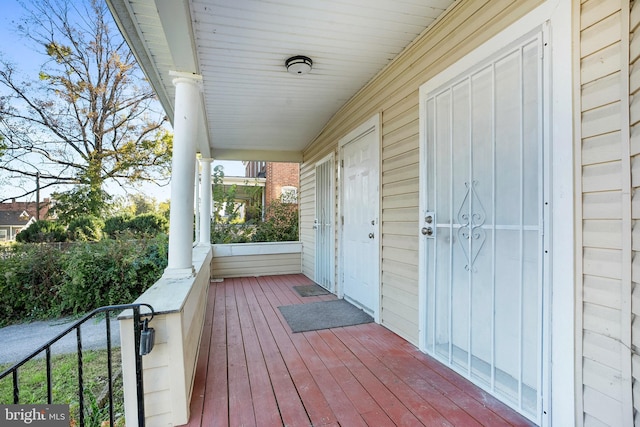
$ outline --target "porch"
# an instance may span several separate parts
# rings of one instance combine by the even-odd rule
[[[310,280],[301,274],[274,276],[232,278],[210,283],[205,321],[197,364],[188,426],[244,425],[277,426],[331,425],[336,426],[446,425],[463,426],[486,425],[532,425],[529,421],[466,380],[419,351],[415,347],[382,326],[373,323],[356,326],[293,334],[277,307],[335,299],[334,295],[300,298],[292,286],[313,284]]]

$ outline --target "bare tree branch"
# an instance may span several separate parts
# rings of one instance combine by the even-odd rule
[[[0,62],[0,135],[3,139],[3,150],[0,159],[0,170],[11,177],[31,178],[39,172],[43,187],[70,184],[85,185],[101,193],[105,180],[115,180],[119,183],[166,180],[172,145],[170,136],[163,127],[166,120],[153,93],[121,35],[117,32],[104,2],[97,0],[81,3],[70,0],[34,0],[22,3],[26,14],[17,29],[42,55],[43,61],[37,77],[19,73],[9,61]],[[24,196],[27,191],[7,198]]]

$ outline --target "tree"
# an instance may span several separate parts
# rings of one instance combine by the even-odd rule
[[[99,217],[103,210],[106,203],[110,200],[110,196],[101,188],[93,190],[87,185],[79,185],[68,191],[60,193],[53,193],[52,196],[55,202],[51,210],[56,216],[61,223],[68,225],[76,219],[82,217],[90,216]]]
[[[134,215],[138,215],[150,213],[155,213],[157,209],[157,202],[155,198],[146,196],[146,195],[140,193],[128,195],[128,199],[132,210]]]
[[[239,209],[236,203],[236,197],[237,187],[235,183],[228,187],[225,187],[224,182],[224,168],[221,164],[214,167],[212,180],[213,184],[212,198],[213,200],[213,221],[214,227],[219,224],[231,223],[239,217]]]
[[[155,95],[136,64],[133,55],[113,23],[103,0],[34,0],[22,5],[26,13],[16,30],[43,55],[45,61],[38,73],[31,75],[19,72],[15,65],[4,59],[0,63],[0,135],[5,139],[0,144],[0,169],[5,171],[20,194],[7,195],[6,199],[30,195],[38,191],[35,184],[38,173],[40,189],[63,184],[75,186],[70,196],[82,195],[93,203],[86,214],[98,215],[106,202],[105,181],[114,180],[121,185],[144,181],[167,182],[173,137],[162,127],[167,118],[159,112]],[[24,187],[16,185],[16,180],[22,180]],[[6,148],[2,154],[2,143]]]

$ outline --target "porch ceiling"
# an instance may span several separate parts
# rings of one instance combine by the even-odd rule
[[[317,136],[328,121],[340,108],[450,6],[454,0],[134,0],[108,0],[117,22],[158,94],[169,117],[173,117],[174,91],[169,70],[201,74],[203,78],[203,116],[200,128],[201,152],[219,159],[250,160],[300,160],[302,150]],[[312,71],[305,75],[293,75],[286,72],[285,59],[295,55],[306,55],[314,61]]]

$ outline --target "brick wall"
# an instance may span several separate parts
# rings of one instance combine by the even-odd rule
[[[282,187],[287,186],[292,186],[299,190],[299,163],[293,163],[268,162],[266,166],[266,186],[265,190],[266,194],[266,201],[267,205],[271,200],[279,199],[282,193]]]

